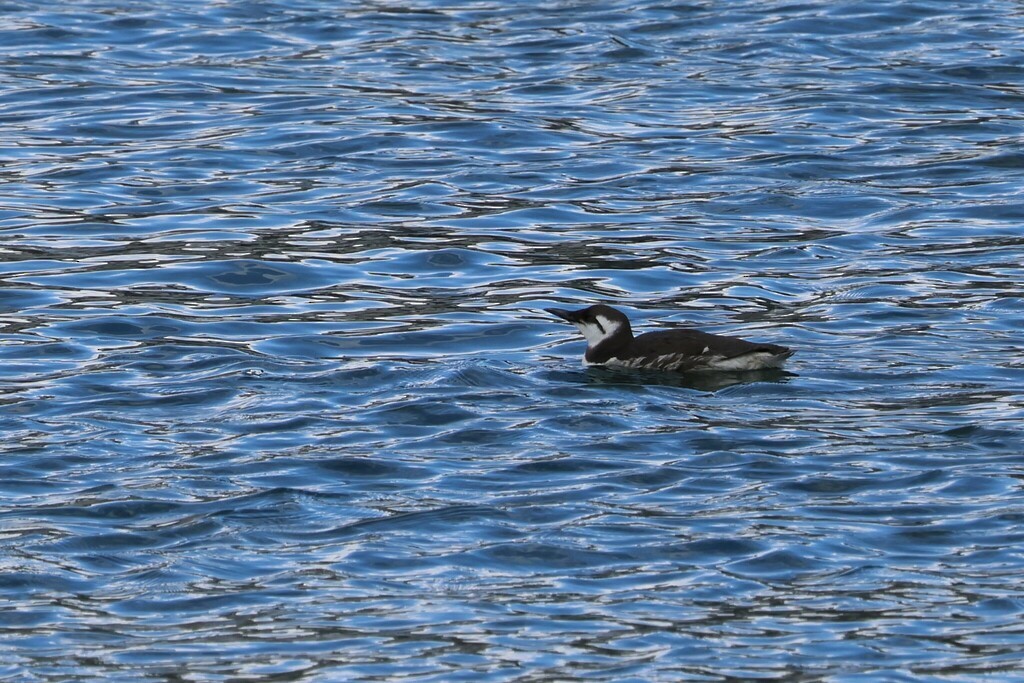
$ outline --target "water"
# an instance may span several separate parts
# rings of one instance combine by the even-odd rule
[[[690,2],[503,3],[129,2],[95,0],[71,3],[5,2],[0,6],[0,381],[0,681],[276,680],[335,681],[1020,680],[1024,642],[1023,351],[1024,11],[1016,2]],[[641,330],[686,324],[797,348],[788,375],[690,378],[582,369],[578,335],[542,308],[616,303]]]

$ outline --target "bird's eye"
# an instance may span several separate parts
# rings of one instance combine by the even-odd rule
[[[599,320],[595,319],[594,323],[598,328],[602,334],[606,333],[605,329]]]

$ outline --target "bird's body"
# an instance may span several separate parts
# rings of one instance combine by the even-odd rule
[[[669,330],[645,333],[634,337],[627,317],[616,309],[603,305],[596,305],[582,310],[545,309],[551,313],[573,324],[582,332],[588,343],[583,364],[686,372],[709,371],[743,371],[779,368],[794,351],[780,345],[750,342],[739,338],[717,335],[695,330]]]

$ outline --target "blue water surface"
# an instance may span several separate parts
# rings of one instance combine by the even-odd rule
[[[1024,40],[1024,9],[1019,2],[808,0],[530,2],[466,0],[394,2],[94,0],[61,3],[0,0],[0,617],[0,681],[964,681],[1024,679]],[[688,325],[796,348],[788,374],[676,376],[582,368],[583,340],[542,308],[617,304],[641,330]]]

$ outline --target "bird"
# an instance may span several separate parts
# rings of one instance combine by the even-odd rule
[[[602,366],[685,372],[700,372],[713,371],[736,372],[779,368],[795,352],[782,345],[751,342],[735,337],[717,335],[697,330],[679,329],[649,332],[634,337],[629,320],[622,312],[608,305],[599,304],[573,311],[557,308],[548,308],[544,310],[576,326],[584,336],[588,345],[583,360],[584,366]]]

